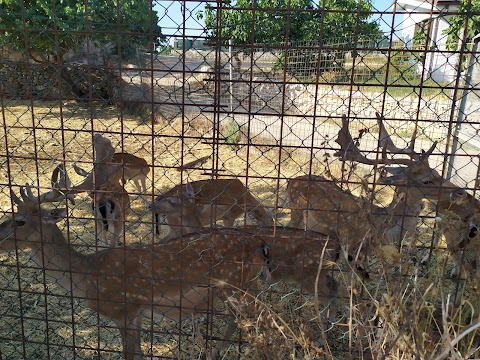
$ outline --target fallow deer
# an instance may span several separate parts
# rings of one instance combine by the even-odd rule
[[[325,235],[314,232],[285,227],[257,226],[250,225],[236,228],[240,233],[248,233],[252,236],[258,236],[263,237],[265,241],[275,252],[274,261],[272,265],[276,270],[271,271],[272,279],[275,283],[281,280],[293,281],[300,285],[303,290],[310,294],[315,294],[316,274],[314,269],[319,267],[318,256],[322,251],[322,247],[325,241],[329,241],[327,261],[335,261],[339,252],[338,241]],[[182,190],[178,192],[176,197],[170,198],[169,207],[170,213],[182,218],[182,230],[183,235],[197,232],[203,228],[202,217],[198,207],[195,191],[191,183],[187,183]],[[301,263],[308,267],[310,271],[296,271]],[[329,291],[338,295],[336,285]],[[333,278],[326,283],[334,284]]]
[[[343,244],[348,246],[350,252],[356,252],[361,245],[365,249],[372,241],[377,244],[393,243],[397,244],[408,234],[412,234],[416,231],[418,217],[423,207],[423,191],[417,187],[406,187],[397,189],[396,195],[390,204],[385,207],[378,206],[362,199],[341,188],[338,183],[321,176],[301,176],[288,181],[287,193],[291,208],[291,226],[298,228],[304,226],[309,229],[338,237]],[[356,146],[349,132],[347,118],[343,115],[341,128],[337,140],[342,149],[338,152],[343,158],[371,165],[390,163],[384,153],[381,160],[371,160],[363,156]],[[433,151],[433,147],[428,151],[419,156],[416,161],[422,161]],[[413,163],[413,159],[395,160],[395,163]],[[400,151],[395,147],[395,152],[411,153],[408,148]],[[382,146],[392,149],[391,144],[387,142]]]
[[[421,188],[425,198],[436,203],[436,211],[439,219],[448,219],[449,224],[439,224],[439,228],[444,236],[448,249],[452,254],[454,265],[451,275],[465,277],[476,267],[476,277],[480,279],[480,240],[478,236],[480,213],[480,200],[462,188],[441,176],[438,172],[429,165],[428,156],[422,156],[422,160],[413,162],[405,167],[384,167],[386,175],[379,178],[380,183]],[[463,253],[475,255],[475,261],[471,262],[474,266],[462,266]],[[383,138],[391,142],[389,134],[383,126]],[[383,125],[384,117],[377,114],[378,123]],[[429,254],[421,260],[425,263],[428,259]],[[436,244],[432,244],[433,249]]]
[[[41,202],[54,202],[63,199],[65,196],[71,200],[79,193],[94,191],[104,185],[115,184],[119,184],[118,171],[120,164],[113,162],[114,147],[112,145],[110,140],[100,134],[95,134],[93,143],[94,151],[94,167],[91,172],[87,174],[83,182],[72,187],[70,180],[65,176],[66,171],[63,165],[60,165],[55,168],[52,175],[52,190],[46,193],[42,194]]]
[[[379,183],[397,186],[396,197],[406,190],[415,192],[424,199],[428,199],[437,203],[437,212],[441,218],[445,214],[454,214],[456,218],[451,225],[443,228],[443,233],[447,246],[451,253],[455,265],[452,271],[452,275],[459,275],[465,277],[468,271],[461,266],[460,261],[462,252],[471,252],[475,254],[476,259],[473,263],[480,264],[480,255],[479,246],[477,220],[480,216],[480,201],[472,195],[443,177],[429,165],[429,158],[436,145],[435,141],[430,149],[419,154],[409,148],[400,149],[395,146],[384,125],[385,118],[377,113],[377,120],[379,128],[379,143],[383,148],[382,159],[372,160],[363,156],[353,140],[348,128],[348,122],[345,115],[342,119],[342,127],[339,132],[337,142],[341,146],[341,150],[335,154],[344,160],[350,160],[365,164],[376,165],[404,165],[404,167],[394,166],[396,167],[387,166],[383,167],[384,173],[379,179]],[[386,150],[392,153],[408,154],[412,159],[385,159]],[[299,219],[297,213],[291,219]],[[477,270],[477,276],[480,276],[480,270]],[[435,244],[431,244],[433,249]]]
[[[235,219],[245,214],[252,215],[256,220],[259,225],[270,226],[274,223],[271,215],[250,192],[242,182],[238,179],[211,179],[191,182],[189,186],[194,195],[196,207],[195,210],[198,214],[202,226],[213,224],[218,220],[222,220],[225,227],[233,227]],[[178,207],[172,210],[172,204],[178,199],[184,185],[177,185],[163,194],[158,196],[150,207],[155,216],[155,229],[158,236],[161,234],[161,227],[162,223],[167,224],[170,229],[164,240],[187,232],[183,222],[182,211],[177,211]],[[164,221],[160,220],[163,215]]]
[[[146,180],[150,171],[150,168],[145,159],[126,152],[120,152],[118,153],[114,153],[112,157],[112,162],[119,165],[115,173],[110,175],[110,183],[119,181],[124,187],[127,181],[133,181],[134,185],[144,201],[146,202],[146,197],[145,199],[147,189],[146,184]],[[81,168],[77,164],[73,164],[73,168],[77,174],[86,177],[90,176],[89,172]]]
[[[121,186],[110,184],[103,185],[97,190],[89,194],[92,199],[92,209],[94,213],[96,224],[96,229],[98,234],[98,238],[107,246],[114,246],[122,240],[122,234],[124,234],[124,228],[127,215],[130,210],[130,197],[127,191]]]
[[[328,270],[317,269],[323,258],[316,249],[325,248],[328,238],[324,236],[306,240],[288,234],[271,246],[269,236],[246,233],[233,229],[214,229],[170,240],[167,244],[162,244],[106,249],[87,255],[77,252],[67,240],[56,224],[66,216],[66,209],[49,210],[42,208],[39,201],[43,197],[35,198],[28,184],[20,189],[21,199],[12,192],[12,199],[17,208],[12,217],[0,224],[0,250],[30,249],[32,259],[71,296],[84,305],[113,321],[121,334],[124,358],[128,360],[142,359],[141,338],[142,320],[156,314],[162,314],[179,321],[196,312],[208,310],[213,296],[224,301],[232,297],[240,298],[240,303],[248,302],[249,294],[257,289],[257,278],[263,278],[267,280],[287,277],[293,274],[316,274],[310,277],[318,287],[319,293],[329,297],[336,296],[338,287],[334,279],[329,278]],[[235,324],[231,323],[225,336],[225,340],[229,339],[235,329]],[[216,355],[223,345],[220,341]]]
[[[122,165],[118,172],[123,173],[121,178],[123,186],[128,181],[132,181],[140,194],[145,194],[147,190],[146,184],[146,180],[150,171],[150,168],[146,160],[142,158],[129,153],[123,152],[113,154],[113,161]]]
[[[130,198],[124,187],[120,184],[121,172],[120,164],[114,162],[113,158],[114,154],[114,148],[109,139],[97,133],[94,137],[94,152],[95,158],[93,170],[89,173],[83,172],[81,168],[76,168],[77,172],[85,176],[85,180],[80,184],[72,187],[70,179],[66,170],[62,164],[58,165],[54,170],[52,174],[52,191],[42,195],[42,202],[61,200],[65,196],[72,201],[77,194],[87,191],[92,199],[92,209],[94,213],[99,239],[106,244],[113,246],[120,240],[124,227],[126,216],[130,208]]]
[[[122,235],[127,217],[130,210],[130,196],[123,186],[118,183],[110,180],[100,185],[94,190],[90,190],[89,195],[92,200],[91,207],[95,218],[96,228],[99,240],[106,246],[114,246],[122,239]],[[52,182],[54,190],[71,197],[73,193],[79,193],[84,191],[76,190],[70,190],[74,188],[66,184],[71,184],[68,174],[61,163],[55,169],[52,175]],[[44,197],[41,201],[46,201]],[[60,200],[57,196],[56,200]]]

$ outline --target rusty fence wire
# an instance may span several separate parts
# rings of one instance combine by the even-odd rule
[[[3,217],[0,234],[0,359],[118,359],[123,358],[176,359],[209,357],[219,348],[225,359],[336,358],[478,358],[478,285],[480,254],[479,150],[479,60],[476,4],[396,1],[390,6],[306,2],[280,1],[269,4],[262,1],[117,1],[56,2],[0,1],[0,101],[1,105],[0,204]],[[315,19],[320,25],[314,37],[298,39],[299,16]],[[274,41],[257,41],[267,30],[265,13],[284,23]],[[238,20],[238,33],[228,21],[247,18],[247,33],[238,35],[246,23]],[[337,16],[344,22],[328,23]]]

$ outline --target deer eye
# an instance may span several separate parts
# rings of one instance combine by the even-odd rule
[[[20,227],[24,225],[25,225],[25,221],[19,220],[15,220],[15,227]]]
[[[423,181],[423,184],[426,185],[431,185],[429,184],[433,185],[434,183],[434,182],[430,180]]]

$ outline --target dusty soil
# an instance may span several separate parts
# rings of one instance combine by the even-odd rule
[[[92,162],[92,134],[99,132],[110,138],[117,150],[127,151],[145,158],[152,168],[148,183],[148,196],[152,199],[158,194],[179,183],[211,177],[212,170],[216,170],[220,177],[239,177],[256,197],[275,214],[279,224],[287,224],[289,211],[282,206],[285,195],[286,179],[310,173],[321,174],[327,165],[336,176],[341,176],[340,165],[334,158],[327,158],[327,163],[311,160],[311,153],[296,148],[281,149],[271,145],[263,146],[260,138],[248,145],[242,145],[246,139],[241,137],[239,146],[224,145],[210,115],[201,114],[192,118],[177,118],[168,124],[141,124],[136,117],[119,113],[117,109],[100,105],[84,106],[73,103],[41,102],[15,102],[4,106],[3,146],[0,152],[0,207],[6,217],[11,211],[12,205],[9,194],[11,188],[18,193],[18,187],[28,182],[41,192],[49,190],[51,172],[60,161],[65,161],[68,170],[74,162],[89,170]],[[29,258],[27,253],[0,254],[0,359],[119,359],[120,342],[118,332],[111,323],[89,310],[79,306],[48,278],[45,282],[43,273]],[[259,316],[238,320],[243,327],[242,340],[246,340],[252,345],[242,345],[240,358],[260,358],[262,350],[275,348],[271,358],[284,358],[295,355],[299,345],[305,351],[304,358],[314,358],[320,354],[317,344],[322,332],[317,320],[317,308],[312,299],[298,294],[290,284],[281,284],[270,295],[272,316],[265,309]],[[191,319],[184,319],[181,324],[165,319],[157,319],[145,326],[142,338],[144,352],[154,358],[196,359],[204,353],[205,340],[194,333]],[[78,196],[77,205],[69,208],[69,217],[60,227],[80,252],[95,252],[95,227],[87,195]],[[132,184],[126,184],[132,199],[131,211],[126,222],[126,243],[131,244],[156,241],[152,228],[152,214],[145,209]],[[326,332],[332,350],[340,359],[349,345],[345,316]],[[396,282],[377,283],[365,285],[365,289],[375,289],[366,298],[368,303],[380,302]],[[223,328],[222,316],[216,315],[213,323],[208,316],[200,325],[201,329],[210,333],[220,336]],[[178,166],[206,155],[213,155],[201,170],[177,171]],[[425,290],[442,275],[446,262],[438,257],[438,265],[419,286]],[[387,204],[392,194],[390,188],[379,189],[377,201]],[[433,237],[433,225],[426,220],[421,229],[427,242]],[[344,316],[361,313],[364,302],[344,311]],[[238,358],[238,346],[232,345],[225,358]],[[399,274],[415,274],[410,259],[408,270],[402,269]],[[69,170],[73,183],[78,183],[82,179]],[[359,180],[367,171],[360,168],[354,179]],[[361,186],[355,184],[350,190],[358,194]],[[437,291],[434,295],[428,294],[438,299],[442,291]]]

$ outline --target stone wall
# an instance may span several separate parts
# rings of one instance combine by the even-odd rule
[[[22,99],[29,98],[51,100],[61,97],[79,99],[87,98],[102,99],[109,101],[114,98],[120,85],[119,78],[113,71],[100,67],[87,66],[82,64],[68,64],[58,67],[51,63],[34,64],[30,63],[5,61],[0,64],[0,89],[5,96],[17,99]]]

